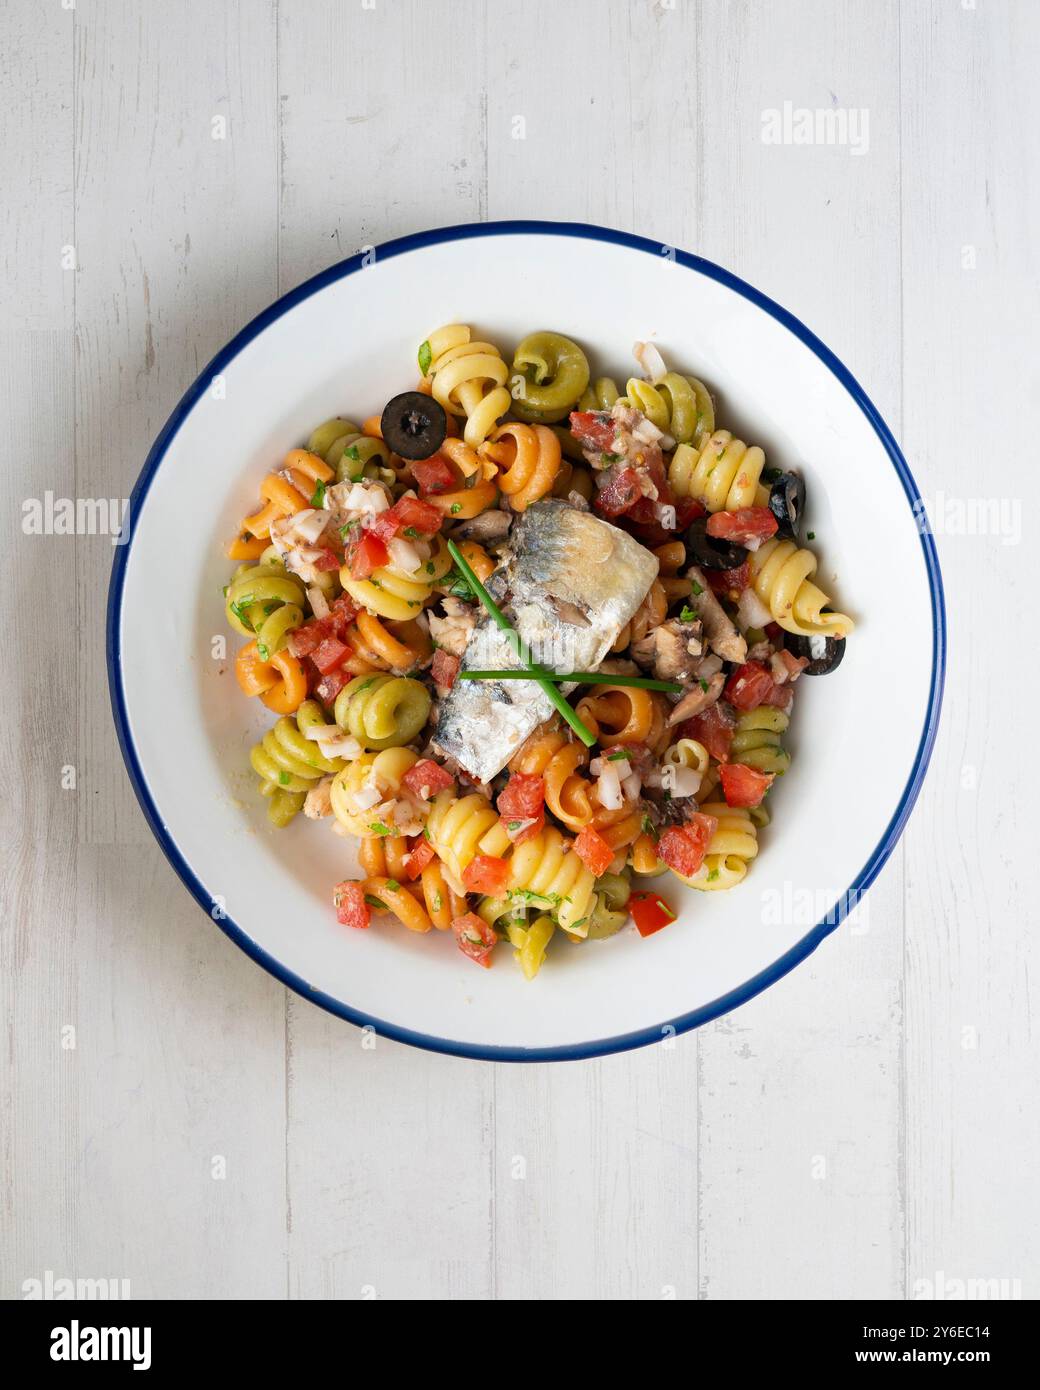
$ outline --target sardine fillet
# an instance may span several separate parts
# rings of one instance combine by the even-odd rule
[[[657,558],[621,529],[557,500],[545,500],[532,505],[513,523],[511,555],[488,583],[496,597],[508,594],[517,631],[546,669],[595,671],[641,603],[658,572]],[[554,712],[551,702],[535,682],[457,682],[442,704],[434,742],[478,780],[487,782],[501,770],[527,737]],[[462,669],[516,669],[519,664],[504,635],[486,616],[471,633],[462,661]]]

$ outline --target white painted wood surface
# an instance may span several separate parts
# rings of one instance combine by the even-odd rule
[[[1040,11],[1030,0],[731,0],[497,0],[8,0],[0,10],[2,495],[9,629],[3,750],[2,1094],[0,1296],[20,1297],[24,1279],[55,1275],[126,1278],[138,1297],[389,1298],[915,1297],[948,1280],[1018,1280],[1023,1297],[1040,1296],[1035,1156],[1040,1138],[1033,765],[1029,720],[1039,663],[1030,634],[1040,397],[1032,338],[1040,304],[1040,196],[1032,116]],[[1020,534],[940,535],[953,645],[944,722],[926,789],[904,840],[869,897],[866,924],[837,932],[809,962],[751,1004],[695,1034],[624,1057],[550,1067],[496,1067],[436,1057],[362,1035],[288,994],[231,946],[191,904],[152,841],[124,777],[107,708],[102,625],[112,546],[105,537],[24,537],[19,518],[27,496],[126,497],[152,437],[203,361],[274,295],[361,246],[429,225],[511,216],[576,218],[643,232],[726,263],[805,319],[849,364],[897,431],[925,496],[957,525],[951,505],[979,497],[1020,512]],[[762,114],[785,106],[868,112],[868,147],[764,144]]]

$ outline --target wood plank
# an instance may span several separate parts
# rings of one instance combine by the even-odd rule
[[[1024,693],[1035,687],[1040,661],[1028,630],[1036,563],[1027,558],[1040,490],[1028,443],[1022,457],[991,461],[991,434],[985,425],[966,441],[961,409],[976,401],[993,430],[1030,442],[1040,427],[1040,397],[1030,384],[1033,328],[1040,310],[1040,268],[1036,240],[1040,204],[1031,131],[1040,24],[1036,5],[1015,4],[902,8],[904,297],[907,422],[906,443],[936,528],[951,624],[951,653],[943,721],[929,780],[907,836],[906,1079],[908,1206],[907,1282],[910,1296],[955,1296],[956,1281],[1005,1281],[1001,1296],[1040,1296],[1040,1253],[1032,1156],[1040,1146],[1040,1043],[1035,1024],[1040,948],[1037,937],[1032,761],[1024,749]]]

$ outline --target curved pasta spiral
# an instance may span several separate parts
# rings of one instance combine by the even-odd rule
[[[595,692],[582,697],[576,708],[578,716],[602,745],[642,743],[656,751],[667,737],[667,714],[662,696],[648,690],[616,686],[597,686]]]
[[[385,482],[396,481],[396,471],[393,467],[391,452],[378,433],[368,434],[368,421],[363,428],[343,417],[334,417],[316,428],[308,442],[308,450],[321,457],[330,470],[329,477],[335,476],[337,482],[360,481],[364,478],[376,478]]]
[[[418,895],[411,885],[403,885],[396,879],[382,875],[372,875],[359,883],[367,901],[376,911],[387,911],[397,918],[399,922],[411,931],[422,933],[430,931],[433,923]]]
[[[781,775],[790,767],[790,754],[782,748],[780,736],[788,727],[790,717],[784,712],[767,704],[738,715],[729,753],[729,761],[752,767],[762,772]]]
[[[732,888],[745,877],[749,861],[758,853],[757,828],[746,809],[730,807],[723,802],[706,802],[699,807],[703,813],[715,817],[718,823],[707,850],[703,864],[696,874],[690,877],[676,874],[685,884],[703,891],[714,891]]]
[[[549,908],[561,928],[583,936],[587,933],[589,912],[595,884],[593,875],[573,849],[572,842],[554,827],[546,827],[537,835],[515,847],[511,858],[509,892],[531,894],[537,903]]]
[[[460,885],[464,871],[482,847],[480,841],[499,826],[499,816],[487,798],[476,792],[459,798],[450,790],[444,790],[436,796],[427,821],[427,834],[436,852]]]
[[[337,821],[348,832],[365,840],[376,834],[392,836],[395,828],[395,815],[392,809],[376,813],[371,807],[360,806],[355,796],[369,785],[375,786],[384,800],[392,800],[400,790],[403,776],[417,761],[418,755],[412,750],[402,746],[363,754],[352,762],[341,764],[330,788],[330,802]]]
[[[692,770],[703,776],[707,771],[711,761],[709,752],[702,743],[691,738],[680,738],[665,750],[662,760],[665,765],[677,766]]]
[[[301,662],[287,650],[280,650],[266,655],[262,654],[257,639],[253,639],[239,650],[235,663],[236,678],[241,689],[248,696],[259,696],[263,704],[273,712],[285,715],[295,712],[305,699],[307,692],[307,680]]]
[[[335,699],[334,712],[336,723],[354,737],[368,750],[380,750],[403,746],[416,737],[427,722],[432,702],[429,692],[423,682],[404,676],[377,674],[356,676],[342,688]]]
[[[474,449],[488,437],[499,418],[511,407],[511,396],[504,383],[508,377],[508,368],[498,349],[490,343],[471,340],[471,328],[463,325],[447,325],[431,333],[423,346],[430,354],[428,370],[434,397],[444,409],[453,415],[466,418],[463,437],[466,444]]]
[[[501,492],[508,497],[512,510],[520,512],[552,491],[561,467],[561,447],[556,435],[544,424],[531,425],[508,422],[495,429],[490,438],[482,447],[482,453],[499,465],[502,471],[497,480]]]
[[[427,633],[413,620],[392,624],[385,623],[377,616],[363,610],[346,630],[346,642],[369,669],[381,669],[403,674],[419,666],[432,651],[432,643]]]
[[[545,801],[549,810],[570,829],[579,830],[592,823],[594,812],[590,783],[578,773],[588,762],[588,754],[583,744],[568,738],[552,723],[535,731],[509,763],[510,772],[543,776],[545,787]]]
[[[301,620],[306,598],[306,590],[302,580],[288,572],[280,560],[273,559],[267,563],[256,565],[243,564],[236,569],[225,595],[225,614],[231,628],[246,638],[256,637],[266,646],[269,654],[279,649],[289,630]],[[279,610],[287,606],[291,612],[278,618]],[[294,622],[287,621],[298,614]]]
[[[800,548],[791,540],[779,540],[774,537],[749,555],[751,583],[756,594],[769,609],[773,619],[786,631],[803,636],[846,637],[855,626],[849,617],[841,613],[822,611],[830,601],[827,595],[808,579],[817,569],[817,559],[808,549]]]
[[[653,552],[659,563],[658,580],[669,606],[680,597],[688,597],[692,592],[692,580],[680,576],[679,571],[686,567],[686,548],[682,540],[674,540],[655,548]]]
[[[304,731],[309,728],[328,727],[331,736],[339,731],[329,724],[317,702],[309,700],[300,705],[295,718],[282,717],[251,750],[250,763],[261,779],[260,793],[269,798],[268,817],[278,827],[286,826],[299,811],[310,788],[324,776],[338,772],[344,765],[342,759],[325,757],[315,741],[306,737]]]
[[[513,410],[522,420],[550,423],[562,420],[578,402],[589,383],[589,363],[580,346],[562,334],[550,331],[540,331],[527,336],[517,345],[513,361]]]
[[[679,444],[668,467],[668,481],[675,496],[681,498],[690,497],[703,503],[709,512],[728,511],[768,504],[768,490],[759,482],[765,463],[764,451],[756,446],[750,447],[726,430],[717,430],[698,448],[689,444]]]
[[[369,578],[357,579],[350,574],[349,565],[345,564],[340,569],[340,581],[344,590],[352,596],[359,605],[383,618],[400,621],[415,617],[429,599],[437,582],[453,565],[442,536],[437,536],[430,560],[414,573],[408,574],[388,564],[377,568]]]
[[[694,444],[698,449],[715,428],[714,405],[706,387],[699,379],[668,371],[657,383],[638,378],[631,378],[627,381],[624,396],[619,395],[616,383],[610,378],[599,378],[585,391],[579,404],[581,410],[611,410],[617,402],[641,411],[652,424],[680,444]]]

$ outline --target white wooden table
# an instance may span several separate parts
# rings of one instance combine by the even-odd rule
[[[383,1298],[950,1297],[953,1280],[1006,1280],[1004,1292],[1040,1296],[1036,841],[1036,564],[1040,182],[1034,129],[1040,7],[1031,0],[658,0],[5,0],[0,15],[2,146],[0,381],[6,622],[1,814],[4,825],[1,1295],[44,1275],[127,1278],[134,1296]],[[902,843],[869,896],[869,931],[838,930],[806,965],[740,1011],[669,1045],[590,1063],[515,1068],[444,1059],[383,1041],[365,1051],[358,1032],[287,993],[228,942],[188,899],[145,828],[118,755],[107,699],[102,622],[112,551],[108,538],[23,535],[22,502],[33,497],[126,497],[153,437],[204,361],[279,292],[362,246],[426,226],[515,215],[595,221],[645,233],[726,264],[789,307],[841,355],[895,428],[922,489],[939,514],[952,646],[944,721],[926,788]],[[799,108],[820,112],[821,143],[774,143],[799,125]],[[878,690],[878,726],[861,730],[865,762],[884,730],[885,691]]]

